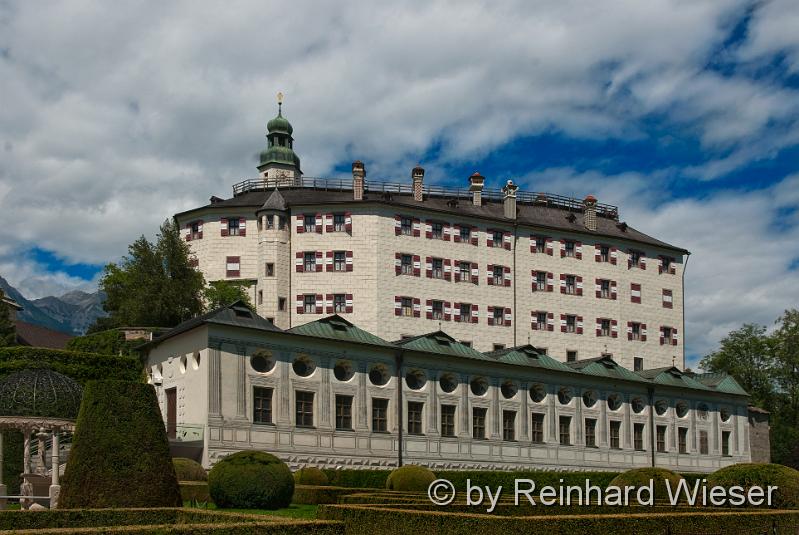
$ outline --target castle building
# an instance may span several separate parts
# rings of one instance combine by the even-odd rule
[[[486,179],[475,172],[460,189],[425,185],[423,167],[415,167],[407,184],[367,181],[365,164],[353,162],[351,179],[304,178],[294,147],[293,128],[281,111],[268,124],[267,146],[260,156],[259,177],[234,184],[232,198],[211,197],[210,204],[174,215],[201,270],[209,281],[226,280],[246,285],[257,314],[286,331],[335,313],[385,340],[400,340],[439,330],[482,353],[531,344],[558,361],[571,362],[605,356],[634,371],[684,365],[683,274],[688,251],[642,233],[620,219],[619,208],[598,202],[591,194],[580,200],[549,193],[523,192],[509,179],[500,189],[485,188]]]

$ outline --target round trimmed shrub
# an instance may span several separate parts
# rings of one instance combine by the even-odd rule
[[[667,469],[648,467],[628,470],[616,476],[608,485],[623,488],[626,486],[632,486],[637,488],[643,486],[649,486],[650,480],[653,480],[654,499],[657,501],[668,500],[669,496],[666,485],[666,480],[668,480],[673,493],[676,493],[677,486],[683,477],[679,474]]]
[[[59,506],[65,508],[181,507],[182,501],[178,483],[170,454],[166,431],[154,389],[151,385],[124,381],[91,381],[86,384],[78,416],[69,458],[64,475]]]
[[[304,485],[325,486],[329,483],[327,475],[320,469],[316,467],[304,467],[294,472],[294,479],[296,484]]]
[[[287,465],[275,456],[262,451],[241,451],[226,457],[213,466],[208,474],[209,494],[218,508],[278,509],[290,506],[293,495],[295,483],[291,471]]]
[[[435,474],[426,467],[415,465],[406,465],[393,470],[386,481],[386,487],[388,490],[401,491],[427,491],[429,486],[436,478]]]
[[[177,457],[172,459],[178,481],[207,481],[207,473],[200,463],[188,458]]]
[[[789,467],[777,464],[759,463],[739,463],[719,469],[708,476],[708,486],[722,486],[726,488],[733,486],[740,486],[746,489],[756,486],[761,486],[766,492],[768,486],[775,486],[779,487],[773,492],[771,508],[799,508],[799,471]]]

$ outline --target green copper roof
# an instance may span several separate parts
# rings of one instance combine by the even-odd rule
[[[524,345],[485,353],[485,355],[493,358],[500,362],[509,364],[535,367],[558,371],[574,373],[572,369],[563,363],[552,358],[531,345]]]
[[[648,382],[637,374],[621,366],[608,356],[607,356],[567,363],[567,366],[584,374],[600,377],[625,380],[639,382]]]
[[[279,104],[279,111],[278,115],[267,123],[267,128],[269,133],[277,133],[275,132],[284,133],[290,135],[293,133],[293,128],[288,120],[282,116],[282,104]]]
[[[711,387],[716,391],[730,394],[747,396],[749,395],[737,382],[733,377],[725,373],[706,373],[702,374],[693,374],[693,379],[704,385]]]
[[[477,359],[482,360],[495,360],[457,341],[453,338],[442,331],[434,332],[393,342],[396,345],[408,349],[421,352],[433,353]]]
[[[337,314],[295,327],[288,330],[289,333],[307,336],[375,345],[388,347],[392,347],[392,344],[366,331],[359,328]]]
[[[660,368],[649,370],[645,370],[637,372],[639,376],[652,381],[657,384],[681,388],[688,388],[707,391],[711,389],[697,381],[689,375],[681,371],[675,367],[672,366],[668,367]]]

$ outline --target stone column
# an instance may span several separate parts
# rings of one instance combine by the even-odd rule
[[[575,394],[575,404],[576,402],[574,427],[575,433],[575,437],[573,444],[585,446],[585,443],[583,435],[584,422],[582,416],[582,407],[583,403],[582,398],[582,389],[576,389]]]
[[[290,426],[292,421],[291,400],[291,391],[292,387],[290,379],[290,369],[292,365],[291,360],[291,353],[286,352],[280,355],[286,357],[281,359],[276,364],[280,363],[280,380],[278,388],[281,409],[277,415],[277,422],[283,425]]]
[[[3,496],[7,494],[7,487],[3,483],[3,477],[4,447],[4,438],[2,429],[0,429],[0,496]],[[0,510],[5,510],[6,506],[6,500],[0,497]]]
[[[56,509],[58,506],[58,502],[60,494],[59,474],[60,456],[59,430],[55,429],[52,434],[52,455],[51,484],[49,488],[50,505],[50,509]]]
[[[236,416],[236,420],[246,420],[246,402],[247,398],[246,377],[246,346],[237,346],[236,350],[237,352],[237,367],[236,390],[237,397]]]
[[[490,438],[496,440],[502,439],[501,425],[502,421],[502,417],[499,400],[499,380],[495,378],[490,378],[491,398],[491,402],[492,422]]]
[[[321,386],[319,400],[319,416],[320,414],[319,425],[320,428],[327,428],[331,427],[331,389],[330,382],[331,366],[331,361],[330,357],[322,357],[320,360]]]
[[[438,427],[438,414],[439,410],[437,398],[437,376],[436,372],[431,373],[432,379],[430,386],[429,401],[429,408],[428,412],[429,416],[429,422],[427,434],[435,436],[439,434]]]
[[[47,433],[41,428],[36,435],[38,443],[37,454],[37,471],[42,475],[46,475],[46,443]]]
[[[31,441],[31,431],[28,427],[23,430],[24,441],[23,464],[23,473],[27,476],[23,478],[20,489],[20,494],[23,496],[32,496],[33,492],[32,485],[28,479],[27,475],[31,473],[31,455],[30,451]],[[32,502],[30,499],[21,498],[20,501],[20,505],[23,510],[27,510],[30,506]]]
[[[607,394],[603,395],[598,395],[598,400],[600,411],[597,432],[597,445],[603,448],[608,447],[609,439],[607,411]]]
[[[366,362],[359,362],[357,370],[358,376],[358,406],[358,417],[356,423],[356,430],[361,431],[368,431],[368,408],[367,387],[368,365]],[[388,409],[393,411],[396,412],[396,407]]]
[[[550,425],[549,426],[549,434],[545,441],[546,442],[552,444],[558,444],[560,440],[558,430],[557,413],[555,401],[557,397],[557,386],[550,386],[548,389],[548,408]]]
[[[222,416],[221,411],[221,344],[217,342],[212,342],[209,349],[208,380],[208,406],[209,418],[214,418],[221,419]]]
[[[631,415],[631,402],[632,396],[629,394],[625,394],[624,397],[623,415],[624,425],[624,436],[623,447],[626,449],[632,449],[632,435],[633,433]]]
[[[520,410],[521,414],[520,440],[525,442],[530,440],[529,428],[531,416],[528,408],[529,384],[524,382],[519,385],[520,394],[522,395],[521,402],[521,406]]]
[[[470,387],[468,375],[463,374],[460,378],[461,382],[460,386],[461,390],[461,409],[460,411],[461,421],[459,437],[464,438],[469,438],[472,436],[472,432],[470,424],[470,412],[468,400],[468,392]]]

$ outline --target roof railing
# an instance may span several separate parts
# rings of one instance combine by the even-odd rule
[[[344,191],[352,191],[352,179],[304,177],[290,178],[264,178],[248,179],[232,185],[234,196],[254,191],[266,191],[277,188],[305,188],[321,190]],[[576,212],[582,212],[584,208],[583,201],[577,198],[542,192],[517,191],[516,196],[518,204],[546,206]],[[365,191],[384,194],[413,195],[413,185],[408,183],[397,183],[367,180],[364,184]],[[435,185],[423,185],[423,195],[428,196],[455,199],[472,199],[472,192],[465,188],[453,188]],[[597,216],[618,220],[619,216],[618,207],[610,204],[596,203]],[[491,201],[500,202],[505,198],[501,189],[482,189],[482,198]]]

